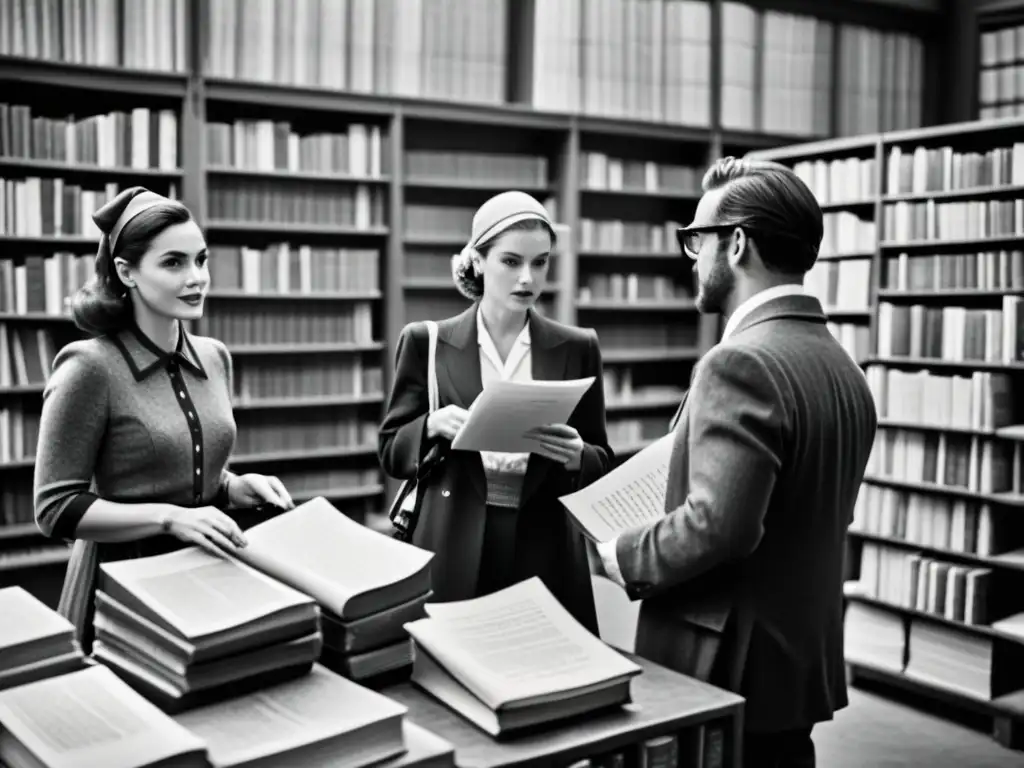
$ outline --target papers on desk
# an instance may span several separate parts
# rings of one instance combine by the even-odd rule
[[[665,515],[665,501],[669,464],[673,442],[673,433],[659,439],[610,472],[583,489],[559,498],[585,536],[597,543],[609,541],[628,529],[654,522]]]
[[[416,647],[412,681],[486,732],[496,736],[524,727],[546,723],[630,701],[630,680],[643,670],[591,634],[566,611],[536,576],[490,595],[465,601],[427,604],[427,618],[406,625]]]
[[[540,380],[528,382],[496,381],[489,383],[474,402],[469,411],[469,417],[451,444],[453,449],[470,451],[529,452],[536,450],[537,442],[523,436],[527,431],[541,426],[566,423],[584,394],[594,382],[594,376],[582,379],[563,381],[548,381]]]

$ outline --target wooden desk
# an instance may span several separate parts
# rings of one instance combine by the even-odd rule
[[[584,758],[593,757],[639,744],[650,737],[682,733],[692,726],[713,723],[724,726],[724,767],[740,768],[741,751],[743,699],[736,695],[674,672],[644,659],[631,657],[645,669],[632,683],[633,701],[631,705],[540,731],[511,737],[499,742],[408,681],[384,688],[380,692],[408,707],[408,719],[454,745],[456,765],[462,768],[504,768],[514,766],[536,766],[540,768],[559,768]],[[680,768],[692,768],[684,763]]]

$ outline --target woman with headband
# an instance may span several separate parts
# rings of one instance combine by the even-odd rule
[[[278,479],[255,474],[235,475],[225,469],[236,435],[231,402],[231,357],[222,342],[188,333],[182,322],[201,318],[210,280],[204,236],[185,205],[139,187],[124,190],[92,216],[103,234],[95,261],[95,276],[71,301],[74,323],[94,337],[66,345],[56,356],[44,394],[34,480],[35,515],[38,526],[49,537],[75,541],[61,599],[61,611],[74,622],[84,646],[90,647],[94,582],[99,562],[164,553],[190,543],[211,550],[233,550],[246,544],[242,530],[222,509],[268,503],[287,509],[294,505]]]
[[[438,323],[435,367],[439,394],[438,410],[428,413],[428,330],[420,323],[405,327],[397,344],[395,379],[379,435],[379,454],[385,473],[397,478],[412,478],[433,448],[444,458],[420,489],[420,510],[411,541],[435,553],[432,565],[434,600],[449,601],[484,595],[536,575],[581,623],[596,634],[598,630],[585,543],[557,499],[592,482],[610,470],[612,455],[606,433],[601,356],[595,332],[562,325],[539,315],[533,307],[545,286],[556,233],[544,207],[526,193],[511,190],[491,198],[474,214],[470,242],[452,262],[457,289],[475,302],[466,312]],[[489,381],[567,380],[594,376],[595,380],[566,424],[553,424],[535,432],[536,449],[528,454],[452,451],[449,445],[468,416],[468,409]]]

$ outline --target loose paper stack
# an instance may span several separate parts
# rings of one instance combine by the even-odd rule
[[[145,766],[174,766],[178,768],[204,768],[208,765],[205,745],[201,739],[175,722],[116,677],[109,669],[96,665],[82,670],[9,689],[0,693],[0,763],[11,768],[78,768],[95,766],[105,768],[141,768]]]
[[[0,589],[0,690],[85,668],[85,658],[74,636],[72,624],[19,586]]]
[[[403,724],[407,708],[315,664],[310,674],[231,700],[191,710],[176,716],[177,722],[204,740],[208,746],[210,763],[216,768],[257,765],[329,766],[333,768],[360,768],[406,753]]]
[[[314,598],[321,607],[324,647],[320,663],[350,678],[361,681],[408,666],[412,660],[411,644],[403,625],[424,615],[423,607],[430,594],[430,568],[433,554],[362,526],[333,507],[327,500],[318,497],[246,531],[249,545],[238,555],[256,568]]]
[[[630,702],[630,680],[643,669],[600,641],[573,618],[536,577],[490,595],[466,601],[426,605],[428,617],[407,625],[416,649],[412,681],[483,730],[494,736]]]
[[[193,547],[169,554],[102,564],[96,598],[94,658],[109,666],[167,711],[176,711],[309,670],[322,648],[318,607],[313,599],[240,562]]]

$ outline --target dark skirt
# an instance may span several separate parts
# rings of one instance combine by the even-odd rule
[[[515,508],[487,505],[477,590],[478,596],[490,594],[510,586],[518,581],[517,575],[521,569],[517,567],[516,548],[519,510]]]

